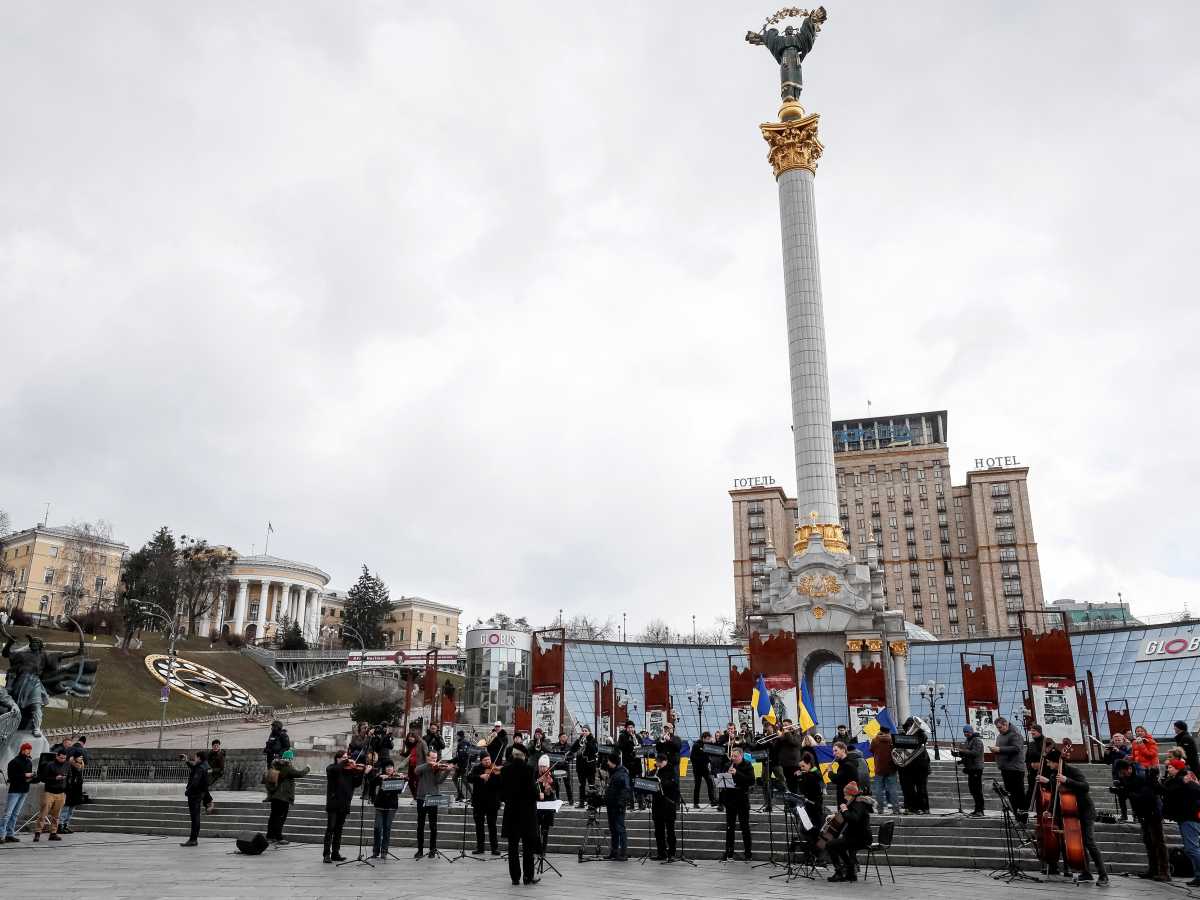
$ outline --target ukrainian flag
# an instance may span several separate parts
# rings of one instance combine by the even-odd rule
[[[759,674],[752,695],[752,706],[755,710],[756,718],[774,724],[777,719],[763,675]]]
[[[894,735],[896,732],[896,727],[886,707],[882,707],[876,715],[862,727],[862,731],[868,738],[868,740],[873,739],[879,732],[882,726],[886,726]]]
[[[816,725],[817,721],[811,712],[815,707],[809,686],[807,681],[802,679],[800,686],[800,700],[797,715],[797,724],[803,732]]]

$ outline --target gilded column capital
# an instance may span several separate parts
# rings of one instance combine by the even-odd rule
[[[847,650],[850,652],[857,653],[862,651],[863,647],[863,641],[858,639],[847,640]]]
[[[818,136],[819,114],[809,114],[785,121],[760,125],[761,131],[769,146],[768,158],[777,178],[785,172],[794,169],[806,169],[815,175],[818,160],[824,150]]]
[[[889,642],[889,649],[893,657],[906,657],[908,652],[908,646],[906,642],[897,640]]]
[[[866,641],[867,649],[873,653],[878,653],[882,651],[883,647],[883,642],[878,639],[869,639]]]

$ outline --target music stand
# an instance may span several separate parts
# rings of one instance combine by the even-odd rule
[[[426,809],[432,808],[437,809],[448,809],[450,806],[450,799],[448,795],[438,793],[436,794],[428,794],[423,799],[423,803]],[[455,861],[440,850],[431,849],[427,855],[428,858],[437,857],[451,864]]]
[[[539,826],[539,851],[536,874],[541,875],[546,867],[550,869],[561,878],[563,874],[550,861],[546,859],[547,843],[540,840],[541,830]],[[537,801],[537,811],[541,812],[548,811],[556,814],[564,804],[560,799],[551,801]]]
[[[382,779],[376,791],[398,792],[402,792],[407,785],[407,776],[399,775],[389,779]],[[391,852],[390,847],[390,829],[389,827],[388,842],[388,849],[385,854],[381,854],[381,858],[390,857],[400,862],[400,857]]]
[[[650,801],[647,805],[649,827],[646,852],[638,859],[641,864],[652,857],[652,846],[655,853],[657,848],[653,844],[655,838],[653,818],[653,803],[654,795],[661,794],[661,785],[657,778],[651,779],[636,776],[633,780],[633,787],[635,794],[651,794]]]
[[[374,869],[374,864],[363,855],[363,835],[365,815],[365,801],[366,793],[364,789],[360,794],[360,808],[359,812],[360,818],[358,840],[358,853],[356,859],[345,860],[336,864],[339,867],[351,864],[363,864]]]
[[[718,793],[718,802],[722,804],[721,797],[721,792],[725,790],[736,790],[736,784],[732,776],[727,772],[721,772],[714,775],[714,781],[716,789]],[[728,862],[728,859],[723,859],[722,862]]]

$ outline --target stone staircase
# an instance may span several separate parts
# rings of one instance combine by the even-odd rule
[[[894,865],[908,865],[989,869],[1003,866],[1004,836],[1002,820],[995,814],[983,819],[935,816],[875,816],[874,825],[893,820],[897,823],[891,859]],[[189,821],[184,799],[103,799],[78,809],[72,824],[77,830],[187,837]],[[265,831],[268,808],[259,798],[231,801],[219,797],[217,813],[203,818],[202,839],[233,838],[242,831]],[[1098,823],[1096,839],[1113,872],[1142,871],[1146,865],[1137,825]],[[724,848],[724,815],[707,810],[686,813],[686,852],[699,859],[716,859]],[[292,842],[320,844],[325,821],[323,802],[305,796],[293,806],[284,832]],[[550,841],[551,853],[577,854],[588,832],[588,814],[586,810],[565,809],[559,813]],[[453,856],[462,846],[461,829],[465,818],[467,851],[473,848],[474,836],[470,810],[459,805],[441,812],[439,847]],[[404,800],[393,827],[393,848],[415,847],[415,806]],[[639,856],[653,839],[647,812],[633,812],[627,816],[631,854]],[[768,815],[756,812],[751,816],[755,859],[765,860],[771,851]],[[347,819],[344,842],[351,847],[358,845],[359,807]],[[776,856],[781,859],[784,840],[781,817],[775,816]],[[364,841],[370,845],[373,809],[366,807]],[[1020,855],[1026,869],[1038,867],[1031,850],[1023,849]],[[1168,826],[1169,843],[1179,843],[1175,827]],[[605,843],[603,810],[598,817],[601,841]]]

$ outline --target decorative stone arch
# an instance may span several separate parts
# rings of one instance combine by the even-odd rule
[[[843,657],[832,649],[828,647],[816,647],[800,657],[799,665],[802,682],[807,685],[810,695],[813,690],[815,676],[818,670],[826,665],[832,664],[840,667],[844,665]]]

